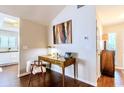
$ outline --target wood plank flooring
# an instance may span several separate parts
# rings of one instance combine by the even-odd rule
[[[17,65],[11,65],[13,66],[8,66],[3,68],[3,72],[0,72],[0,87],[27,87],[28,85],[29,76],[28,75],[20,78],[17,77]],[[48,70],[46,76],[45,82],[44,84],[43,79],[38,77],[39,76],[35,76],[33,79],[30,87],[62,87],[62,85],[61,74],[58,73],[53,71]],[[101,87],[124,87],[124,72],[121,70],[116,70],[115,74],[115,78],[105,76],[101,76],[98,80],[97,84],[99,84],[96,86]],[[72,78],[65,76],[65,87],[93,87],[90,85],[77,80],[75,80]]]
[[[6,67],[3,68],[3,72],[0,72],[0,87],[27,87],[28,85],[29,75],[19,78],[17,76],[17,65],[14,65]],[[46,82],[43,82],[43,78],[39,78],[38,76],[34,76],[32,80],[30,88],[31,87],[62,87],[62,81],[61,74],[58,73],[53,71],[47,70],[45,81]],[[91,87],[91,85],[81,82],[82,81],[75,80],[72,78],[65,76],[65,87]]]
[[[124,71],[122,70],[120,70],[116,69],[115,73],[115,77],[114,78],[106,76],[101,76],[98,80],[97,84],[99,84],[96,86],[101,87],[124,87]]]

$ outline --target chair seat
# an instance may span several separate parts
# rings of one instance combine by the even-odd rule
[[[30,74],[31,70],[31,65],[35,64],[34,63],[34,61],[29,61],[31,60],[27,61],[26,72],[29,72]],[[43,69],[47,69],[45,68],[46,66],[47,65],[43,63],[42,66],[44,66]],[[43,72],[45,71],[47,70],[43,70]],[[37,64],[37,63],[36,62],[36,64]],[[35,69],[35,71],[36,71],[36,70]]]
[[[41,73],[45,73],[46,72],[46,68],[42,66],[43,67],[39,66],[33,66],[33,70],[32,73],[34,74]]]

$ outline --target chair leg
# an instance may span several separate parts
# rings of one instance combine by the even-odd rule
[[[32,75],[30,74],[28,85],[28,88],[30,86],[30,82],[31,82]]]
[[[33,73],[32,72],[33,70],[33,66],[31,69],[31,73],[29,77],[28,88],[30,85],[31,80]]]
[[[46,73],[43,72],[42,74],[43,80],[43,84],[45,87],[45,79]]]

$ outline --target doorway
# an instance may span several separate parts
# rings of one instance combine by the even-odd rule
[[[14,69],[11,67],[13,67],[17,66],[18,67],[14,70],[16,74],[17,72],[18,74],[19,68],[18,68],[19,66],[19,42],[20,44],[19,40],[20,36],[19,29],[19,19],[20,18],[9,15],[0,12],[0,74],[4,74],[5,71],[4,70],[9,67],[12,69],[9,70]],[[13,66],[14,64],[15,66]]]
[[[97,26],[99,26],[96,28],[101,28],[100,30],[102,34],[97,34],[100,38],[99,42],[98,40],[97,40],[99,43],[97,43],[97,47],[100,42],[101,43],[100,46],[99,52],[100,51],[104,49],[104,44],[102,40],[102,36],[103,34],[107,34],[108,36],[108,40],[106,42],[106,48],[109,50],[114,50],[115,52],[115,63],[114,61],[115,65],[115,76],[114,78],[110,77],[101,77],[101,75],[98,77],[101,79],[98,79],[98,84],[101,86],[124,86],[124,77],[123,79],[124,73],[123,74],[124,68],[124,54],[123,56],[124,50],[124,44],[123,40],[124,34],[124,16],[122,16],[124,13],[123,11],[124,7],[124,6],[115,6],[108,5],[104,6],[96,6],[97,16],[97,22],[98,22]],[[100,60],[97,60],[97,63],[100,63]],[[96,66],[99,67],[99,65]],[[98,29],[97,32],[99,31]],[[101,69],[96,69],[99,70]],[[97,57],[98,59],[98,56]],[[109,85],[110,84],[112,85]]]

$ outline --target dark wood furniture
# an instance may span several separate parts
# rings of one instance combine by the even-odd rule
[[[64,87],[64,85],[65,77],[64,79],[65,75],[65,68],[71,65],[74,65],[74,80],[76,76],[75,70],[75,66],[76,60],[75,58],[69,58],[65,60],[64,58],[58,57],[60,58],[49,56],[39,56],[38,59],[39,61],[43,61],[51,63],[50,64],[50,68],[52,63],[53,64],[60,66],[62,69],[62,83]]]
[[[102,50],[100,58],[100,63],[101,67],[100,65],[101,69],[101,74],[104,75],[110,76],[114,77],[115,67],[115,58],[114,60],[115,52],[114,51],[106,50]]]

